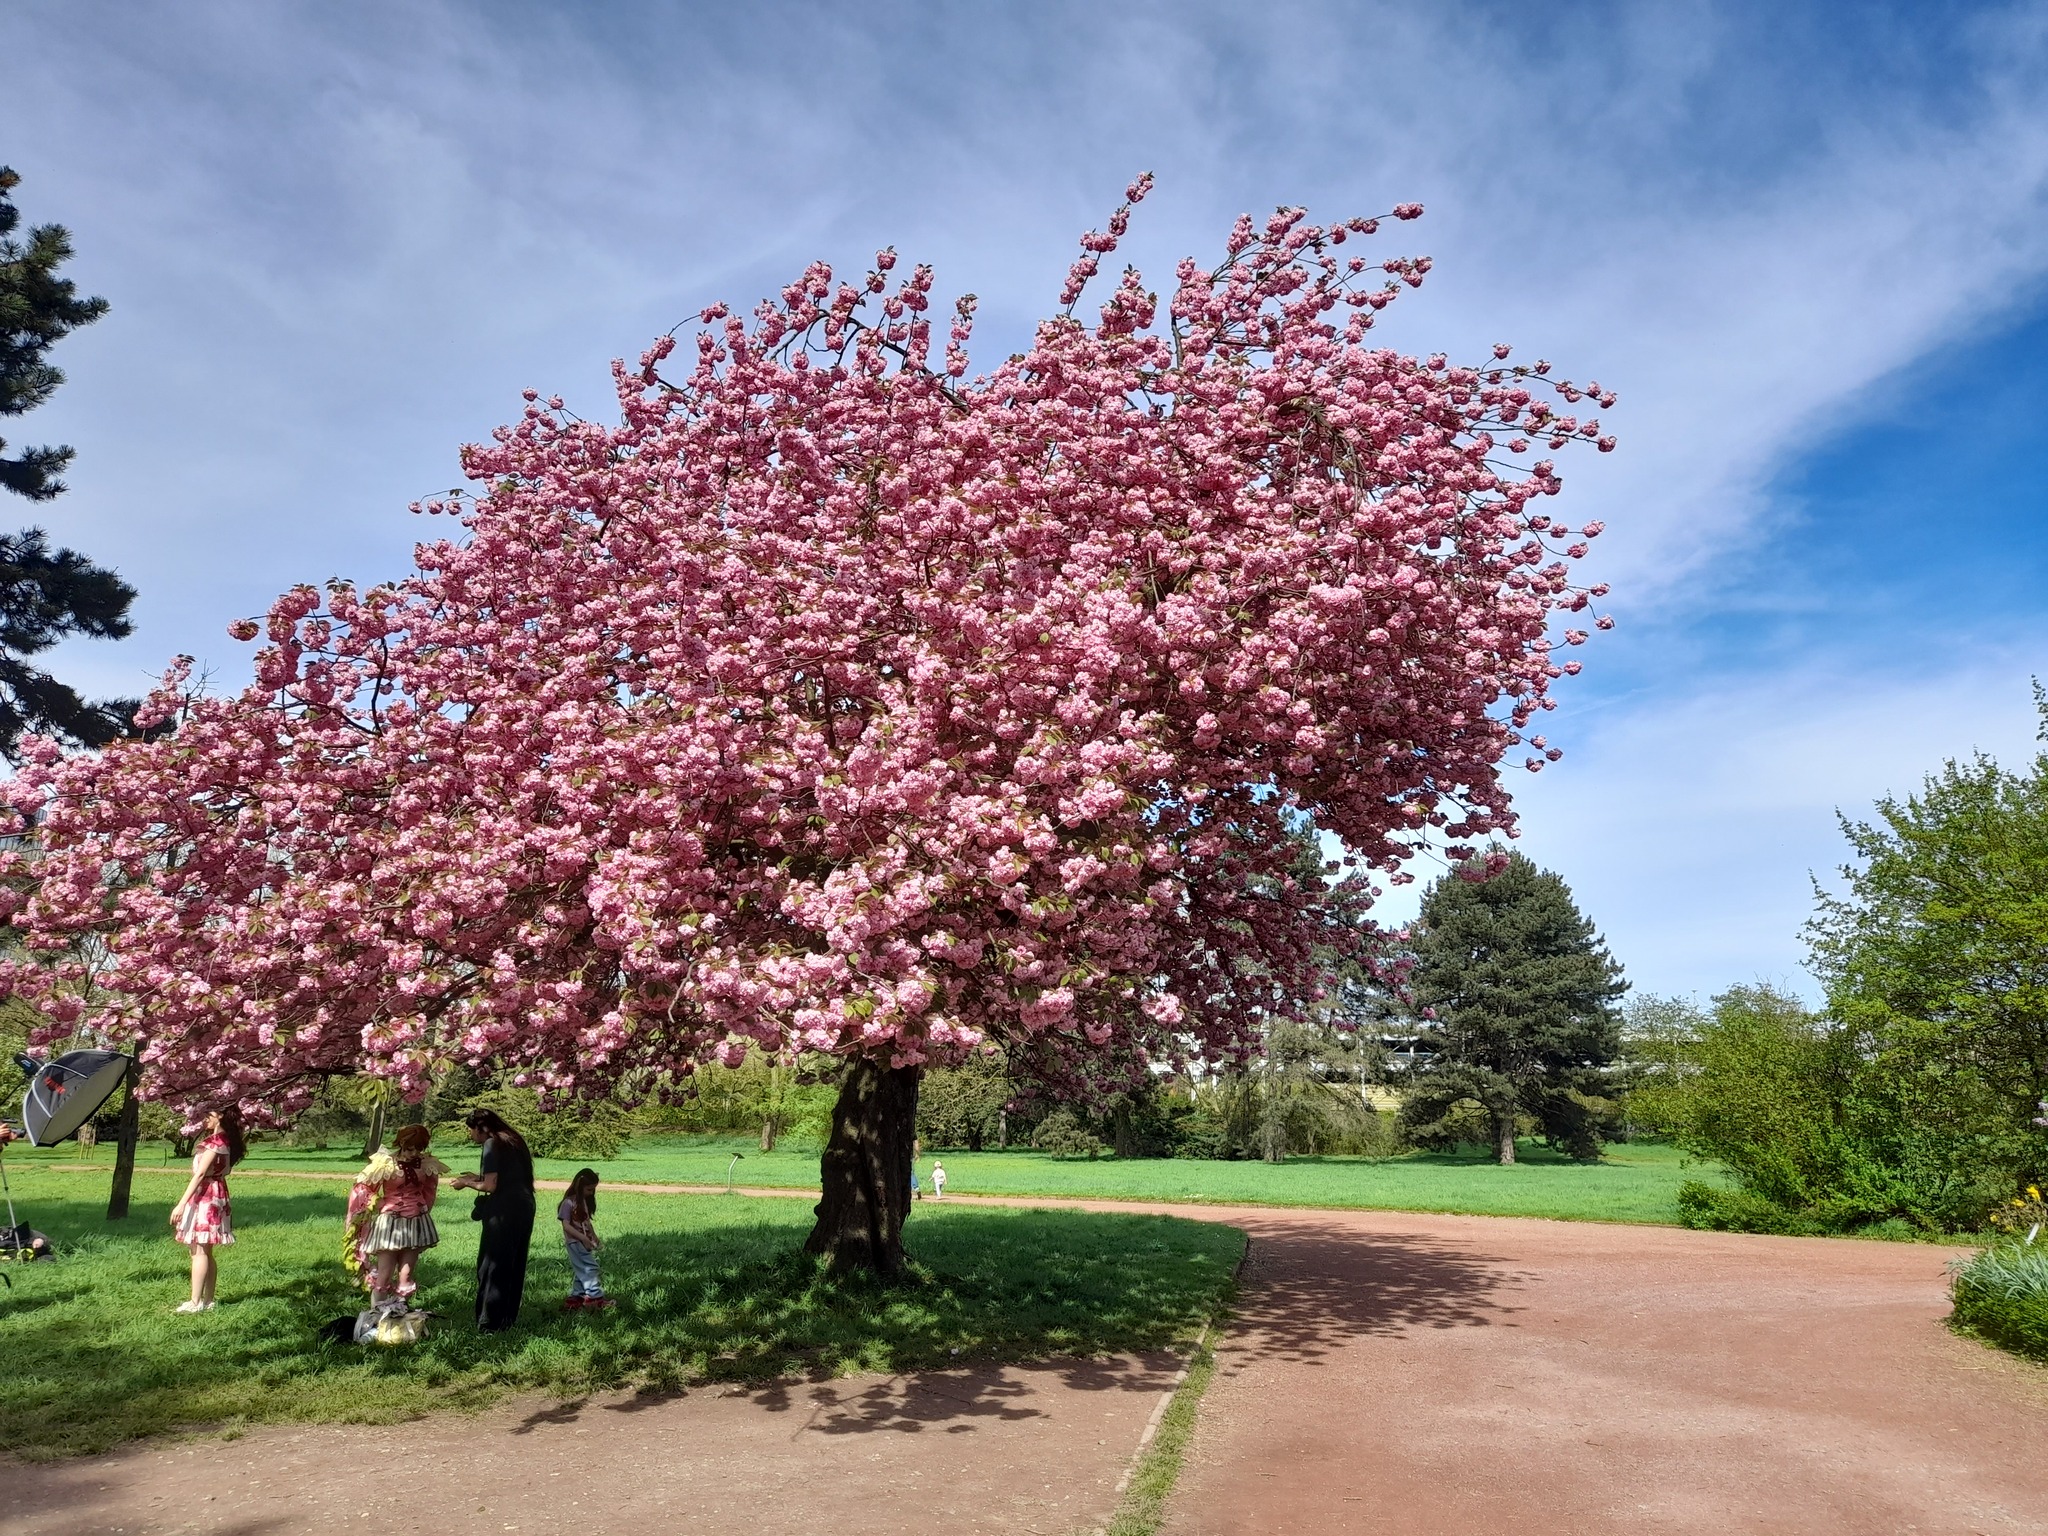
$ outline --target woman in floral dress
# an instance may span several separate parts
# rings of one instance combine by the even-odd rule
[[[178,1241],[191,1251],[191,1298],[174,1309],[181,1314],[201,1313],[213,1309],[217,1272],[216,1249],[233,1243],[227,1175],[246,1153],[239,1111],[232,1106],[206,1116],[205,1133],[194,1152],[192,1177],[185,1192],[169,1216]]]

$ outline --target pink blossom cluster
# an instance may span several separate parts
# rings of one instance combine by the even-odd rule
[[[423,506],[463,525],[392,585],[297,587],[234,634],[264,641],[245,692],[207,697],[176,665],[146,706],[160,734],[75,758],[35,743],[9,791],[27,839],[1,857],[0,900],[25,947],[0,978],[54,1021],[140,1042],[157,1096],[289,1113],[324,1073],[370,1070],[417,1095],[447,1062],[489,1063],[551,1093],[663,1092],[704,1060],[736,1061],[752,1046],[932,1064],[999,1041],[1047,1076],[1086,1079],[1095,1063],[1242,1056],[1266,1020],[1317,997],[1370,874],[1311,881],[1293,874],[1304,817],[1385,874],[1418,848],[1512,829],[1500,767],[1563,674],[1548,626],[1596,597],[1567,574],[1598,525],[1575,532],[1539,510],[1561,485],[1550,460],[1514,467],[1529,443],[1612,442],[1563,406],[1613,397],[1495,357],[1473,368],[1369,345],[1374,314],[1428,271],[1426,259],[1354,256],[1377,220],[1313,226],[1299,209],[1236,223],[1219,267],[1184,261],[1166,307],[1127,269],[1091,320],[1072,312],[1130,219],[1128,203],[1084,248],[1029,350],[970,380],[971,299],[934,335],[931,270],[895,277],[893,251],[852,282],[817,263],[747,320],[714,306],[688,345],[668,337],[616,375],[622,420],[593,425],[530,393],[523,417],[465,455],[477,493]]]

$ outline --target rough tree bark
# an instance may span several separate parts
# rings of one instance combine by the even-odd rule
[[[821,1160],[823,1198],[816,1207],[817,1223],[805,1246],[807,1253],[826,1255],[834,1273],[866,1270],[887,1278],[900,1274],[904,1263],[901,1235],[909,1201],[920,1068],[892,1068],[858,1057],[847,1063],[833,1113],[831,1135]]]
[[[128,1215],[139,1134],[139,1105],[136,1095],[141,1073],[139,1062],[131,1061],[124,1078],[124,1099],[117,1123],[117,1147],[106,1220],[113,1221],[125,1219]]]
[[[1497,1147],[1497,1160],[1500,1166],[1514,1165],[1516,1161],[1515,1133],[1517,1116],[1515,1110],[1511,1109],[1504,1114],[1495,1113],[1495,1128]]]

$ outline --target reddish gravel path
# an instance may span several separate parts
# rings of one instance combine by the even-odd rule
[[[402,1426],[264,1426],[234,1441],[148,1442],[94,1458],[28,1466],[0,1462],[0,1530],[11,1536],[163,1536],[323,1536],[335,1532],[419,1536],[609,1536],[613,1533],[740,1533],[757,1536],[952,1536],[956,1533],[1058,1536],[1102,1521],[1145,1424],[1180,1362],[1165,1356],[789,1384],[753,1390],[717,1386],[659,1398],[615,1393],[584,1400],[518,1399],[475,1417],[449,1413]]]
[[[1509,1219],[1047,1200],[1004,1202],[1172,1214],[1239,1225],[1254,1237],[1238,1321],[1225,1340],[1164,1536],[1530,1533],[2048,1533],[2048,1375],[1945,1332],[1944,1248]],[[232,1442],[151,1443],[82,1462],[0,1465],[9,1536],[202,1532],[262,1536],[334,1531],[506,1532],[942,1533],[984,1531],[1059,1536],[1100,1524],[1173,1364],[1153,1358],[941,1373],[561,1404],[525,1398],[473,1419],[453,1415],[402,1427],[264,1427]],[[371,1484],[364,1471],[384,1463],[396,1475]]]
[[[1164,1529],[1166,1536],[1530,1533],[1893,1533],[2048,1532],[2048,1373],[1947,1333],[1943,1264],[1953,1251],[1915,1245],[1711,1234],[1659,1228],[1370,1213],[1239,1212],[1227,1216],[1254,1234],[1239,1320],[1226,1341]]]

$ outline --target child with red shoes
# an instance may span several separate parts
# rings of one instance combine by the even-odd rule
[[[615,1303],[604,1294],[600,1281],[597,1253],[602,1246],[592,1224],[596,1207],[596,1193],[599,1177],[594,1169],[584,1168],[577,1172],[557,1210],[573,1275],[573,1289],[564,1302],[565,1310],[586,1310],[610,1308]]]

